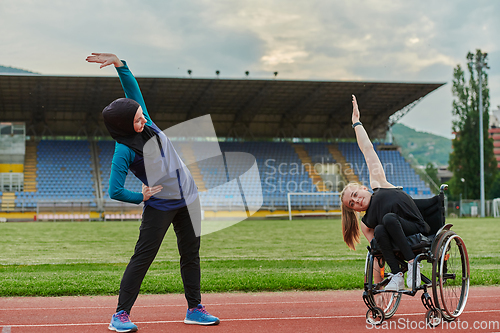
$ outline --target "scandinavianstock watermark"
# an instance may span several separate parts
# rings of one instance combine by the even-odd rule
[[[370,323],[366,323],[366,328],[372,330],[397,330],[406,331],[418,329],[433,330],[437,331],[442,330],[454,330],[467,332],[477,330],[500,331],[500,321],[477,321],[471,322],[458,319],[449,322],[444,320],[436,327],[429,325],[426,320],[411,320],[407,318],[399,318],[398,320],[386,321],[383,322],[379,325],[375,325]]]
[[[335,177],[335,175],[360,175],[368,172],[366,163],[329,163],[322,158],[321,162],[313,163],[280,162],[276,159],[266,159],[264,163],[263,177],[264,193],[269,194],[284,194],[290,192],[313,192],[318,188],[322,187],[334,191],[341,191],[347,184],[343,177]],[[386,175],[394,175],[394,165],[391,163],[383,163],[383,169]],[[320,176],[319,180],[312,181],[310,178],[300,177],[306,175],[311,176],[311,173]],[[369,186],[366,180],[362,185]],[[334,175],[330,178],[326,175]]]

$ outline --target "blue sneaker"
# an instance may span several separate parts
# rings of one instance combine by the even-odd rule
[[[192,309],[193,310],[188,309],[186,315],[184,322],[186,324],[211,325],[216,325],[220,323],[220,321],[217,317],[213,316],[206,311],[204,306],[200,304],[197,307]]]
[[[122,310],[117,313],[115,313],[112,317],[111,322],[108,328],[110,330],[118,332],[136,332],[138,329],[136,325],[131,322],[129,316],[127,312],[123,310]]]

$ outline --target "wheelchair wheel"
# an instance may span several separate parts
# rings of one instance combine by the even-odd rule
[[[380,308],[384,314],[384,319],[388,319],[392,317],[396,312],[399,306],[401,299],[402,294],[397,292],[383,292],[375,294],[370,290],[368,293],[369,299],[372,306]],[[374,274],[380,274],[382,279],[388,275],[384,272],[391,270],[382,258],[379,260],[368,253],[366,258],[365,265],[365,281],[366,283],[368,278],[372,278],[372,284],[374,284]],[[373,273],[369,274],[370,268]]]
[[[392,292],[386,292],[375,295],[375,304],[379,307],[384,311],[385,319],[391,318],[396,312],[400,303],[402,293]]]
[[[441,313],[441,311],[437,309],[429,309],[426,314],[426,321],[427,325],[433,328],[438,326],[441,322],[442,318]]]
[[[438,244],[436,259],[433,264],[433,290],[435,305],[440,309],[445,320],[453,320],[459,316],[464,310],[468,296],[470,277],[470,270],[467,251],[464,242],[458,235],[451,231],[443,235]]]
[[[366,321],[368,324],[375,325],[379,325],[383,322],[385,318],[383,310],[377,307],[372,308],[374,309],[369,309],[366,314]]]

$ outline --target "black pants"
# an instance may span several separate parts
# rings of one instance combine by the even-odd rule
[[[188,308],[192,308],[201,303],[200,284],[201,277],[199,251],[200,245],[200,237],[196,237],[187,207],[169,211],[161,211],[148,206],[144,210],[140,230],[140,234],[133,254],[121,280],[117,311],[124,310],[130,314],[131,309],[137,298],[144,277],[154,259],[157,254],[167,230],[171,224],[173,224],[177,239],[178,250],[180,255],[180,268],[186,299],[188,303]]]
[[[389,213],[383,216],[382,224],[377,225],[374,230],[374,236],[381,249],[382,254],[385,260],[391,269],[391,273],[395,274],[401,271],[393,250],[392,242],[399,248],[405,260],[411,260],[415,258],[415,256],[406,238],[408,236],[422,232],[424,228],[414,222],[408,221],[393,213]]]

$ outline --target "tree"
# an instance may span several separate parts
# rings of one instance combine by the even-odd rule
[[[500,198],[500,173],[497,173],[497,175],[492,185],[491,186],[489,196],[491,198]]]
[[[467,66],[470,76],[468,82],[465,78],[465,74],[459,63],[454,70],[454,76],[452,90],[454,97],[452,114],[455,118],[452,125],[456,137],[452,141],[453,149],[449,159],[449,167],[453,174],[450,184],[451,198],[458,199],[460,193],[465,193],[465,186],[467,186],[467,196],[471,199],[480,199],[480,165],[479,142],[479,73],[475,70],[473,61],[486,63],[487,53],[483,53],[478,48],[475,55],[469,52],[467,56]],[[485,194],[489,196],[491,187],[497,174],[497,162],[493,153],[493,140],[488,137],[490,98],[489,100],[488,77],[483,67],[480,73],[482,80],[483,124],[482,134],[484,139],[484,162]]]

